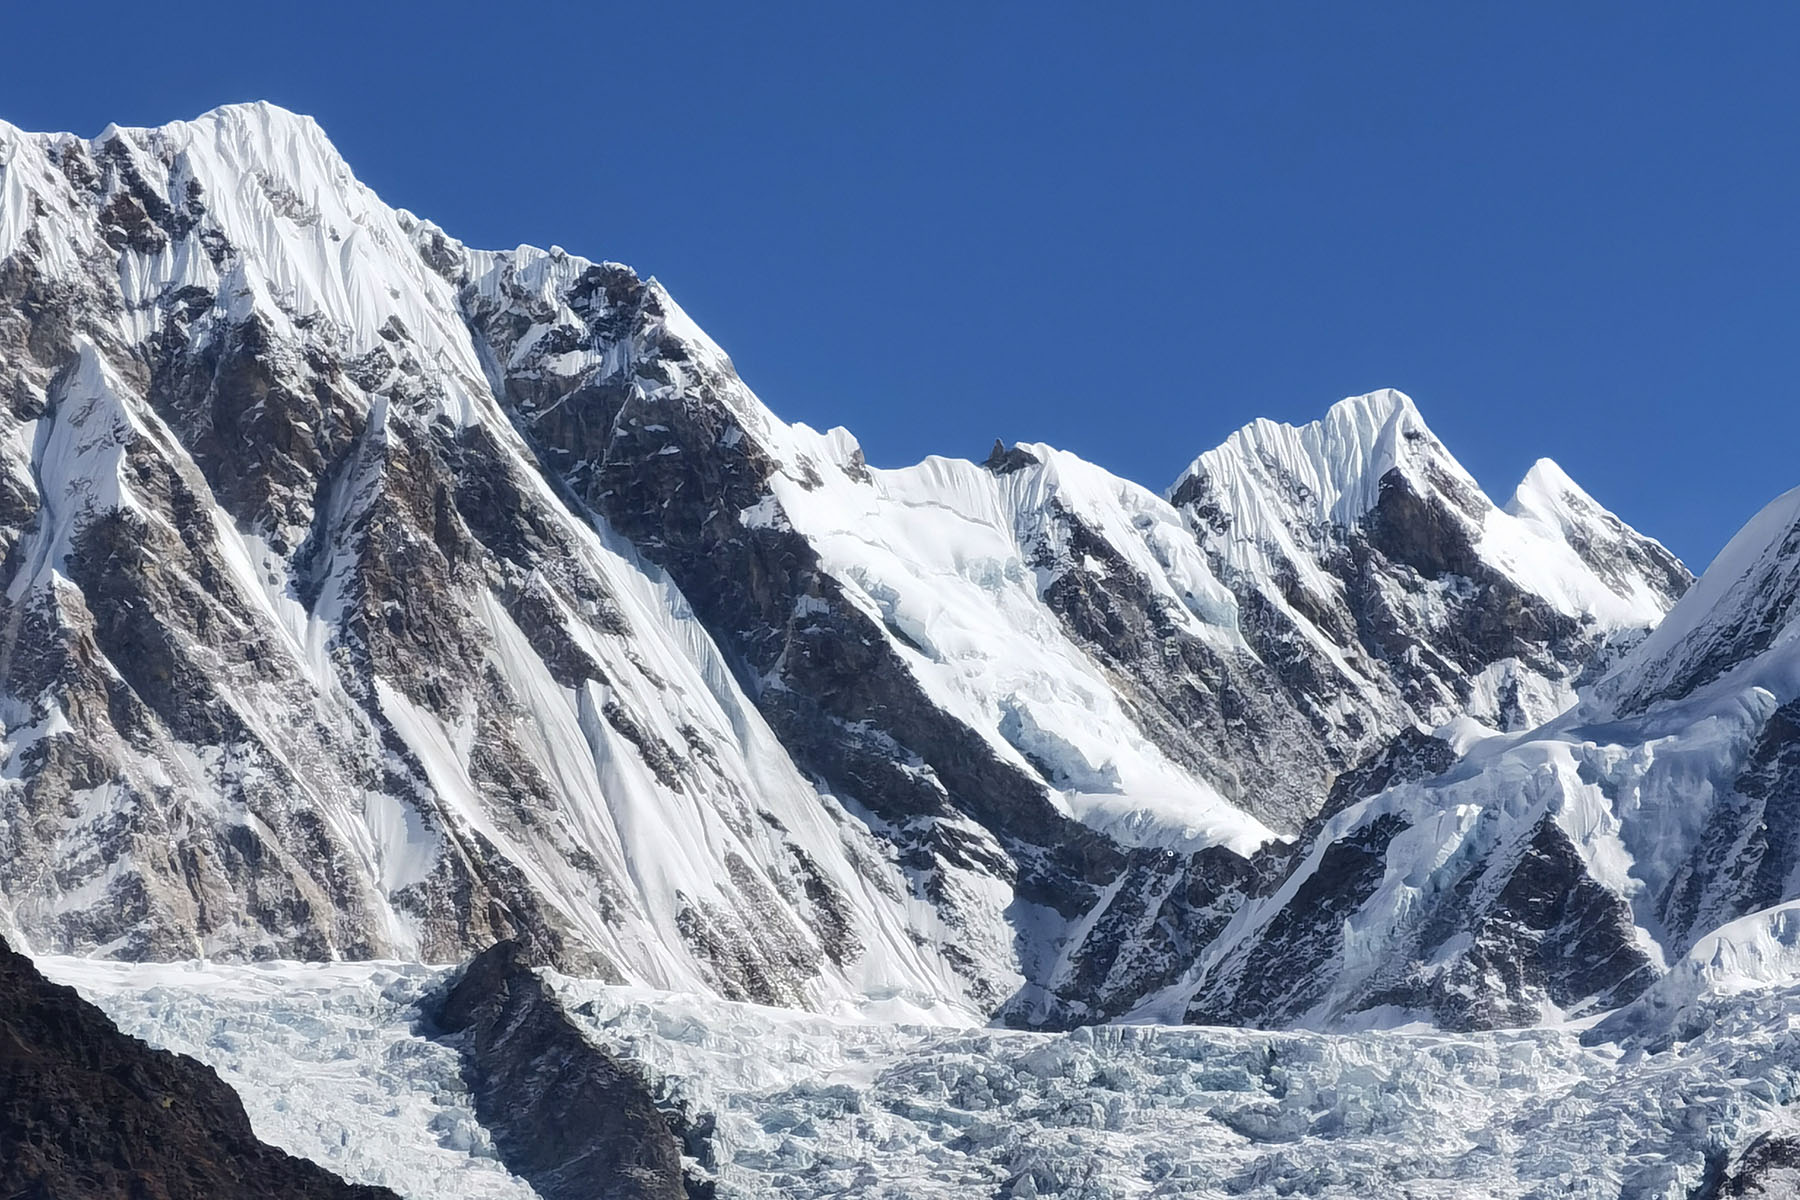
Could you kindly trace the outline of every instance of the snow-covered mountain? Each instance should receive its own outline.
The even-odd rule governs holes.
[[[1491,501],[1397,391],[1343,399],[1312,425],[1250,424],[1156,493],[1045,444],[878,470],[847,432],[782,423],[655,280],[558,250],[479,251],[371,194],[308,118],[249,104],[170,126],[76,136],[0,133],[0,930],[153,1044],[197,1056],[242,1090],[256,1135],[360,1183],[421,1195],[579,1196],[624,1173],[647,1195],[877,1195],[925,1179],[947,1194],[1184,1195],[1727,1195],[1790,1185],[1800,1161],[1792,1010],[1800,985],[1800,491],[1779,498],[1697,580],[1543,459],[1502,506]],[[570,1133],[532,1119],[540,1102],[606,1117]]]
[[[1674,966],[1657,995],[1748,978],[1765,984],[1792,973],[1778,949],[1794,942],[1791,902],[1800,896],[1800,656],[1796,648],[1796,564],[1800,559],[1800,492],[1775,500],[1737,535],[1658,627],[1583,691],[1580,703],[1535,729],[1508,735],[1462,723],[1452,733],[1460,761],[1390,787],[1330,817],[1309,838],[1280,888],[1244,908],[1184,979],[1144,1011],[1260,1024],[1338,1027],[1420,1020],[1451,1028],[1519,1025],[1602,1011],[1629,1000]]]
[[[1219,577],[1239,593],[1244,634],[1264,661],[1277,666],[1341,768],[1361,762],[1382,740],[1407,727],[1434,728],[1467,716],[1500,731],[1527,728],[1557,714],[1573,700],[1573,688],[1607,641],[1655,625],[1692,579],[1673,555],[1608,514],[1547,458],[1535,465],[1504,510],[1494,505],[1425,425],[1409,398],[1391,391],[1335,405],[1323,421],[1300,429],[1259,420],[1195,461],[1173,490]]]
[[[1689,581],[1679,562],[1601,508],[1545,461],[1497,508],[1394,391],[1344,401],[1304,429],[1259,421],[1201,457],[1163,497],[1045,445],[877,471],[843,429],[823,434],[775,418],[655,280],[558,250],[476,251],[371,194],[309,119],[255,104],[152,130],[110,128],[93,141],[0,128],[0,531],[6,572],[0,650],[7,759],[0,794],[0,883],[8,924],[37,949],[131,958],[461,958],[507,935],[575,974],[825,1009],[887,997],[1051,1024],[1119,1014],[1185,979],[1215,936],[1286,869],[1281,842],[1390,779],[1395,761],[1440,768],[1477,732],[1517,731],[1557,715],[1581,681],[1656,622]]]

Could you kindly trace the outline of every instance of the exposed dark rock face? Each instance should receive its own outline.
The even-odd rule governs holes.
[[[1547,817],[1513,855],[1467,874],[1438,901],[1417,934],[1417,949],[1392,983],[1372,982],[1364,1007],[1391,1004],[1408,1011],[1428,1013],[1443,1029],[1466,1030],[1527,1025],[1542,1019],[1545,1001],[1566,1010],[1585,1004],[1600,1010],[1626,1003],[1655,980],[1654,965],[1635,941],[1629,905],[1592,879],[1568,837]],[[1461,947],[1448,963],[1435,971],[1424,968],[1447,944]]]
[[[1128,699],[1140,727],[1171,759],[1213,784],[1226,798],[1281,832],[1294,831],[1319,804],[1319,778],[1336,759],[1320,725],[1286,700],[1281,674],[1247,649],[1225,650],[1197,636],[1183,624],[1176,609],[1112,543],[1066,507],[1052,503],[1035,546],[1032,564],[1051,576],[1042,597],[1076,639],[1107,671],[1117,690]]]
[[[459,1048],[477,1117],[486,1126],[507,1169],[527,1181],[546,1200],[680,1200],[712,1194],[704,1183],[690,1188],[683,1174],[681,1142],[636,1069],[589,1042],[569,1019],[554,995],[523,959],[519,944],[504,941],[475,958],[440,992],[422,1002],[428,1032]]]
[[[1342,1022],[1363,1011],[1390,1008],[1447,1029],[1472,1030],[1533,1024],[1552,1006],[1563,1011],[1611,1008],[1631,1000],[1656,978],[1654,966],[1640,944],[1627,900],[1594,879],[1578,851],[1552,817],[1545,816],[1518,836],[1491,844],[1482,826],[1499,824],[1500,814],[1491,810],[1464,836],[1463,847],[1428,885],[1415,877],[1405,912],[1362,913],[1389,875],[1407,872],[1405,859],[1390,863],[1395,840],[1416,820],[1437,820],[1428,802],[1374,816],[1295,856],[1298,884],[1274,893],[1244,941],[1209,967],[1188,1014],[1195,1021],[1279,1027],[1303,1020],[1325,1025]],[[1382,940],[1355,955],[1347,954],[1346,931],[1362,924]]]
[[[388,1189],[347,1184],[313,1162],[293,1157],[257,1140],[236,1093],[209,1068],[189,1058],[154,1049],[126,1035],[72,989],[45,981],[30,961],[0,942],[0,1193],[14,1200],[381,1200],[397,1200]]]
[[[1062,1028],[1114,1019],[1179,978],[1267,880],[1259,871],[1262,859],[1246,859],[1218,846],[1187,856],[1161,851],[1134,851],[1110,902],[1096,915],[1086,935],[1070,955],[1067,973],[1053,981],[1050,996],[1035,1009],[1022,1004],[1006,1016],[1025,1024]]]
[[[1008,474],[1037,464],[1041,461],[1029,451],[1016,445],[1010,448],[1006,447],[1001,440],[997,439],[988,457],[982,465],[996,474]]]
[[[1309,829],[1313,833],[1328,820],[1361,800],[1397,785],[1430,778],[1446,771],[1458,760],[1455,750],[1447,741],[1416,729],[1403,731],[1377,753],[1333,781],[1325,804]]]
[[[1479,516],[1476,499],[1450,480],[1439,485],[1454,499],[1421,497],[1397,469],[1382,476],[1378,502],[1351,543],[1356,572],[1351,590],[1361,622],[1359,633],[1365,645],[1396,670],[1403,693],[1414,704],[1428,704],[1436,693],[1449,691],[1454,701],[1466,701],[1467,680],[1491,665],[1513,658],[1549,676],[1575,674],[1596,649],[1601,635],[1521,587],[1482,558],[1471,541],[1470,521]],[[1396,578],[1414,596],[1432,584],[1449,599],[1444,617],[1420,629],[1416,610],[1395,603],[1379,581]]]
[[[1756,1139],[1733,1160],[1732,1155],[1720,1153],[1709,1160],[1707,1176],[1691,1200],[1716,1200],[1739,1197],[1760,1197],[1772,1199],[1800,1194],[1800,1139],[1765,1134]]]
[[[1259,899],[1273,894],[1294,869],[1304,864],[1332,818],[1360,802],[1399,785],[1433,778],[1450,769],[1459,760],[1454,748],[1443,739],[1410,727],[1361,763],[1332,780],[1324,806],[1291,842],[1269,844],[1252,861],[1258,884],[1249,897]]]
[[[1287,1024],[1303,1016],[1324,997],[1334,980],[1330,969],[1320,970],[1320,965],[1342,962],[1344,923],[1374,893],[1385,873],[1384,847],[1405,825],[1401,818],[1387,814],[1325,848],[1317,868],[1305,876],[1292,895],[1254,939],[1239,946],[1210,970],[1187,1008],[1187,1020],[1201,1024],[1243,1024],[1266,1027]]]

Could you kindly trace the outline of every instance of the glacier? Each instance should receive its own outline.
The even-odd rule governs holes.
[[[706,1169],[724,1197],[1047,1195],[1097,1197],[1358,1196],[1687,1198],[1759,1141],[1800,1134],[1789,1108],[1800,1080],[1799,985],[1748,987],[1754,976],[1733,970],[1682,990],[1678,1009],[1692,1017],[1709,1005],[1702,1027],[1671,1039],[1668,1002],[1626,1010],[1616,1038],[1599,1037],[1591,1020],[1463,1035],[1420,1029],[1338,1034],[1121,1024],[1050,1034],[989,1029],[920,1012],[838,1017],[550,976],[586,1035],[649,1069],[666,1105],[713,1118]],[[124,1030],[209,1063],[243,1095],[258,1136],[357,1182],[385,1184],[406,1197],[535,1195],[501,1166],[471,1113],[452,1050],[419,1034],[416,1004],[447,972],[408,964],[138,964],[46,957],[40,967],[99,1003]]]

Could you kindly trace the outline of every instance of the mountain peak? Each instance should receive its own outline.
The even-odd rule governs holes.
[[[1515,516],[1536,516],[1557,523],[1564,517],[1577,514],[1587,515],[1607,511],[1553,459],[1545,457],[1538,459],[1527,472],[1505,506],[1505,511]]]
[[[317,120],[310,115],[295,112],[271,101],[257,100],[224,103],[208,110],[195,119],[196,123],[217,120],[236,120],[266,124],[284,124],[317,127]]]
[[[313,116],[295,112],[268,101],[258,100],[221,104],[190,119],[181,119],[154,126],[123,126],[116,123],[109,124],[93,140],[96,145],[122,134],[177,133],[209,127],[242,131],[253,130],[273,132],[315,132],[323,138],[323,130]]]
[[[1784,696],[1792,691],[1791,679],[1800,669],[1793,653],[1766,654],[1779,646],[1795,646],[1794,629],[1800,625],[1800,488],[1794,488],[1768,504],[1735,535],[1662,622],[1600,686],[1601,694],[1623,712],[1638,710],[1658,700],[1682,696],[1753,660],[1757,674],[1771,674],[1771,687]]]
[[[1235,518],[1253,535],[1268,521],[1297,519],[1306,525],[1349,525],[1376,506],[1384,476],[1399,468],[1420,494],[1451,487],[1461,508],[1481,495],[1478,486],[1429,429],[1411,398],[1396,389],[1384,389],[1335,402],[1320,420],[1299,426],[1259,418],[1235,432],[1220,446],[1199,456],[1167,492],[1172,499],[1206,490],[1222,512]]]

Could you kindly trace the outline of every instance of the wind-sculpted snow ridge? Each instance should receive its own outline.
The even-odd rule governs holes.
[[[887,1003],[1056,1026],[1115,1017],[1188,982],[1222,933],[1298,861],[1283,843],[1389,784],[1436,770],[1483,734],[1537,726],[1654,623],[1689,580],[1680,564],[1542,464],[1505,512],[1489,503],[1398,392],[1348,399],[1304,429],[1258,422],[1199,460],[1165,498],[1046,445],[999,445],[983,463],[937,458],[898,471],[870,468],[851,434],[782,423],[656,281],[557,249],[475,250],[368,191],[309,118],[246,104],[156,129],[109,129],[93,140],[0,128],[0,721],[0,919],[40,950],[133,957],[462,959],[506,937],[582,976],[828,1011]]]
[[[1623,656],[1570,711],[1528,733],[1503,735],[1461,728],[1462,759],[1443,773],[1399,782],[1333,815],[1312,834],[1280,887],[1242,908],[1184,979],[1140,1011],[1164,1017],[1337,1028],[1424,1021],[1451,1029],[1519,1025],[1605,1011],[1651,988],[1643,1004],[1663,1012],[1681,1008],[1696,986],[1740,978],[1759,984],[1790,977],[1800,873],[1800,661],[1790,634],[1800,513],[1790,492],[1752,519],[1653,634]]]
[[[550,977],[563,1005],[593,1041],[657,1080],[663,1110],[696,1120],[687,1164],[728,1198],[1004,1196],[1158,1197],[1576,1197],[1680,1200],[1736,1179],[1773,1178],[1796,1130],[1788,1106],[1800,1082],[1800,1042],[1791,1026],[1792,986],[1719,992],[1705,1027],[1661,1046],[1598,1036],[1578,1025],[1460,1035],[1409,1031],[1341,1035],[1119,1025],[1055,1034],[846,1019]],[[358,1182],[382,1184],[409,1198],[533,1196],[500,1165],[457,1071],[457,1054],[419,1029],[419,1007],[445,973],[395,964],[144,965],[47,958],[43,970],[80,988],[127,1031],[208,1062],[242,1094],[257,1136]]]

